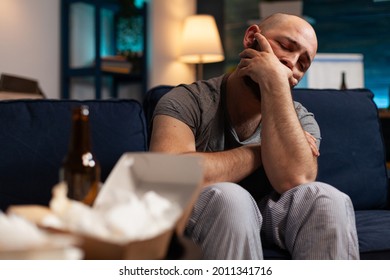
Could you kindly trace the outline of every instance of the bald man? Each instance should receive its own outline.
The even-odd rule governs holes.
[[[276,246],[289,252],[293,259],[359,259],[359,252],[353,207],[349,197],[328,184],[315,181],[317,174],[317,160],[321,138],[319,128],[312,114],[300,104],[292,100],[291,88],[296,86],[310,66],[317,51],[317,40],[315,32],[311,25],[300,17],[283,14],[275,14],[265,19],[258,25],[252,25],[246,30],[243,40],[243,50],[240,54],[240,62],[232,73],[186,85],[177,86],[160,100],[154,112],[150,151],[177,154],[194,154],[202,157],[204,168],[203,188],[186,227],[185,234],[201,247],[203,259],[263,259],[262,242],[268,246]]]

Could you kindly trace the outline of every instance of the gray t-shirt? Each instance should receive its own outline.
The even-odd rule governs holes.
[[[180,85],[176,87],[162,97],[155,108],[154,115],[167,115],[175,118],[183,122],[189,126],[195,136],[196,146],[196,150],[200,152],[221,151],[248,144],[257,144],[261,142],[261,123],[253,135],[247,139],[240,141],[236,133],[230,124],[229,119],[226,115],[225,95],[225,80],[227,75],[218,77],[203,81],[199,81],[192,84],[184,85]],[[312,113],[308,112],[300,103],[294,102],[295,108],[300,122],[304,130],[313,135],[317,140],[317,146],[319,147],[321,137],[319,127]],[[252,179],[248,184],[253,185]]]

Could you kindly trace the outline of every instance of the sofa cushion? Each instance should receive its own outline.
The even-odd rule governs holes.
[[[318,180],[331,184],[350,196],[356,210],[383,208],[387,202],[387,174],[385,160],[385,152],[378,115],[377,107],[373,101],[373,95],[369,90],[363,89],[347,90],[343,91],[335,90],[294,89],[294,99],[302,103],[307,109],[313,113],[321,129],[322,137],[320,151]]]
[[[0,207],[3,211],[11,204],[47,204],[50,198],[52,186],[58,182],[59,169],[68,147],[71,124],[71,108],[83,104],[88,105],[90,109],[90,120],[93,149],[102,169],[101,181],[104,181],[119,158],[126,151],[147,151],[146,123],[142,107],[137,101],[127,100],[100,100],[86,101],[64,100],[16,100],[18,101],[0,101],[0,144],[1,148],[0,157]]]
[[[362,259],[389,259],[390,255],[390,211],[386,210],[366,210],[362,211],[355,211],[356,223],[357,231],[359,239],[359,246],[360,254]]]

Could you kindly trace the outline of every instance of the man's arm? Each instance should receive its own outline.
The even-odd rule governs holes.
[[[262,162],[268,178],[276,191],[282,193],[298,185],[306,183],[315,180],[317,173],[317,158],[318,152],[313,141],[307,136],[300,123],[295,110],[292,98],[289,81],[296,83],[290,69],[281,63],[274,54],[272,49],[265,37],[258,33],[256,38],[260,45],[262,51],[258,52],[247,48],[241,55],[242,59],[238,67],[240,75],[247,76],[259,84],[261,90],[262,136]]]
[[[260,145],[249,145],[225,151],[217,152],[196,152],[195,138],[190,128],[183,122],[172,117],[164,115],[156,115],[153,121],[153,128],[151,136],[150,151],[155,152],[161,152],[175,154],[195,154],[203,158],[204,170],[204,176],[203,185],[207,186],[217,182],[238,182],[256,170],[261,164]]]
[[[262,133],[262,147],[264,167],[271,184],[278,187],[280,192],[285,191],[295,186],[315,180],[317,172],[317,155],[313,152],[316,148],[302,128],[294,108],[292,98],[290,94],[283,93],[283,91],[276,91],[278,94],[273,91],[273,96],[264,97],[271,94],[265,91],[262,95],[263,128]]]

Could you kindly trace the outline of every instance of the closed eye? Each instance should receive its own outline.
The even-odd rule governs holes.
[[[310,65],[310,60],[309,62],[305,55],[304,55],[302,56],[301,57],[298,62],[300,70],[303,72],[306,72],[308,69]]]
[[[304,63],[303,62],[299,62],[298,65],[299,65],[299,69],[303,72],[306,71],[306,67]]]
[[[278,42],[279,46],[284,50],[290,50],[290,48],[285,44],[281,42]]]
[[[296,51],[300,51],[302,47],[298,42],[289,37],[280,37],[275,40],[282,50],[292,52]],[[300,71],[305,72],[310,67],[311,63],[311,59],[307,50],[303,50],[301,55],[298,61],[298,66],[300,69]]]

